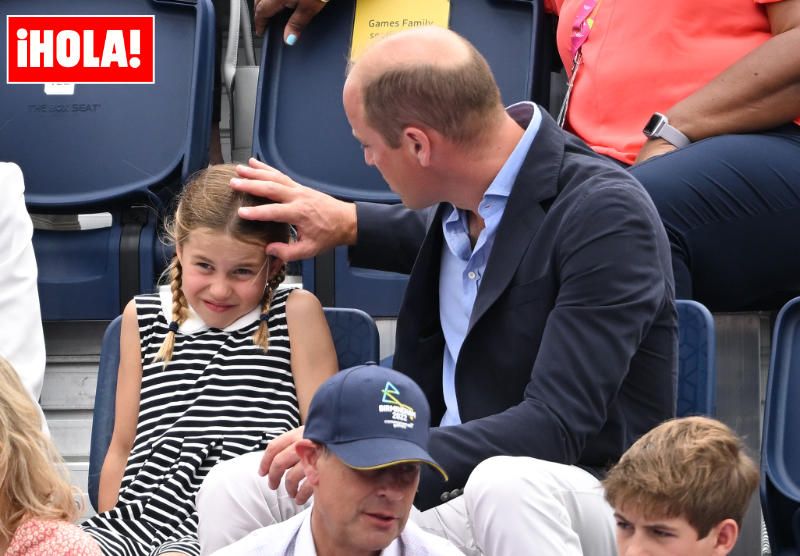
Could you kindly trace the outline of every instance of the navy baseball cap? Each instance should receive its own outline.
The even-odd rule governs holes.
[[[426,398],[417,384],[407,376],[391,369],[375,365],[363,365],[341,371],[321,385],[312,399],[304,429],[304,438],[323,444],[349,467],[361,470],[377,469],[408,462],[426,463],[436,469],[447,479],[447,475],[428,453],[430,410]]]

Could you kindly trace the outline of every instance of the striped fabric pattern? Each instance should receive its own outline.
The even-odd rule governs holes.
[[[299,425],[299,411],[290,363],[290,346],[284,306],[291,289],[276,292],[269,314],[270,345],[266,353],[252,342],[258,319],[232,332],[211,328],[192,334],[177,333],[172,359],[166,368],[154,359],[168,330],[168,322],[157,294],[136,296],[136,303],[142,354],[143,370],[140,407],[136,435],[121,485],[118,503],[113,509],[90,518],[82,525],[99,543],[105,555],[155,555],[173,551],[199,556],[195,496],[208,471],[218,462],[243,454],[264,449],[270,439]]]

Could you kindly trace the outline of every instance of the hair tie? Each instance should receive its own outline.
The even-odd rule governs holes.
[[[179,323],[176,321],[172,321],[169,325],[168,327],[169,331],[176,334],[179,328]]]
[[[259,321],[267,322],[269,318],[269,314],[266,312],[264,313],[262,313],[259,318],[261,320]]]

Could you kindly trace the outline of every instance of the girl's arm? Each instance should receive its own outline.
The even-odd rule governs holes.
[[[138,418],[142,372],[140,341],[135,303],[132,299],[127,305],[123,313],[120,338],[120,359],[116,392],[114,429],[108,451],[101,471],[98,496],[98,510],[102,512],[110,510],[116,504],[123,475],[134,441]]]
[[[291,349],[291,365],[297,393],[301,422],[305,422],[309,406],[314,393],[325,380],[337,372],[338,368],[337,359],[329,328],[320,303],[314,295],[304,290],[295,290],[289,295],[286,305],[286,313]]]

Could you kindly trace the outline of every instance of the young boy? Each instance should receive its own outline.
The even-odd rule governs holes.
[[[665,422],[640,438],[610,471],[604,482],[606,498],[615,511],[618,552],[620,556],[639,554],[674,556],[726,556],[736,543],[740,526],[749,501],[758,483],[759,474],[755,465],[745,452],[742,441],[725,425],[715,420],[703,417],[689,417]]]

